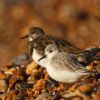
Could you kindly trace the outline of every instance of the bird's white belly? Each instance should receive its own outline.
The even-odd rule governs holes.
[[[47,71],[50,77],[57,81],[62,82],[71,83],[76,81],[82,76],[84,76],[80,73],[78,73],[67,71],[61,71],[55,70],[54,66],[48,66],[47,64]]]
[[[43,55],[38,54],[36,50],[34,49],[33,51],[32,58],[36,63],[43,67],[47,66],[46,65],[46,58],[42,59],[43,60],[38,61]]]

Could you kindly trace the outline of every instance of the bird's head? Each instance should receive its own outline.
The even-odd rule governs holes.
[[[33,41],[39,37],[43,36],[44,35],[45,35],[44,31],[40,28],[36,27],[32,27],[29,29],[29,33],[26,35],[20,38],[21,39],[28,38],[30,43],[32,41]]]
[[[46,56],[49,58],[53,57],[55,55],[59,52],[59,50],[57,46],[53,44],[50,44],[46,47],[45,52]]]

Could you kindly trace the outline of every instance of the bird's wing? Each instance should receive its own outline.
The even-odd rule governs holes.
[[[52,63],[56,65],[54,65],[56,69],[57,68],[59,70],[65,71],[65,70],[69,71],[67,70],[72,71],[77,71],[86,72],[88,71],[84,68],[85,67],[81,65],[77,59],[73,54],[67,54],[66,52],[62,53],[62,52],[58,54],[54,57],[53,57],[52,61],[55,63]]]
[[[61,38],[57,37],[52,37],[51,35],[51,39],[55,42],[58,47],[60,47],[60,49],[67,51],[71,51],[71,50],[75,51],[80,50],[80,49],[76,47],[67,41],[66,41]]]
[[[30,56],[32,55],[33,51],[33,44],[34,43],[30,42],[28,44],[28,52]]]
[[[32,41],[33,43],[29,45],[34,45],[35,44],[35,46],[33,46],[33,47],[35,47],[36,49],[44,51],[47,45],[49,44],[52,44],[55,43],[59,48],[62,51],[66,51],[66,52],[77,52],[78,53],[78,52],[82,52],[83,51],[77,48],[68,42],[68,41],[66,41],[58,37],[53,37],[53,36],[46,36],[45,34],[44,36],[40,37],[34,41]],[[31,48],[29,48],[31,52],[32,51]],[[32,46],[31,46],[32,47]]]

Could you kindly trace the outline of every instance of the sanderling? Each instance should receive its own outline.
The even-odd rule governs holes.
[[[47,58],[46,67],[48,73],[50,77],[57,81],[62,82],[71,83],[76,81],[82,77],[83,76],[88,74],[92,74],[93,73],[91,70],[91,72],[86,69],[85,68],[82,64],[79,64],[81,63],[77,60],[76,56],[78,55],[75,54],[62,51],[60,51],[58,47],[56,45],[52,44],[51,44],[47,46],[45,50],[45,54],[47,54],[38,60],[40,61],[46,58]]]

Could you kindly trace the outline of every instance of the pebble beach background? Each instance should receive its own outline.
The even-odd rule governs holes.
[[[5,66],[15,57],[21,54],[22,53],[27,52],[27,41],[23,41],[19,39],[23,35],[28,33],[28,29],[32,26],[37,26],[43,28],[47,34],[48,34],[61,37],[75,45],[80,48],[85,48],[95,44],[99,44],[100,40],[100,0],[59,0],[61,1],[55,0],[8,0],[0,0],[0,66]]]

